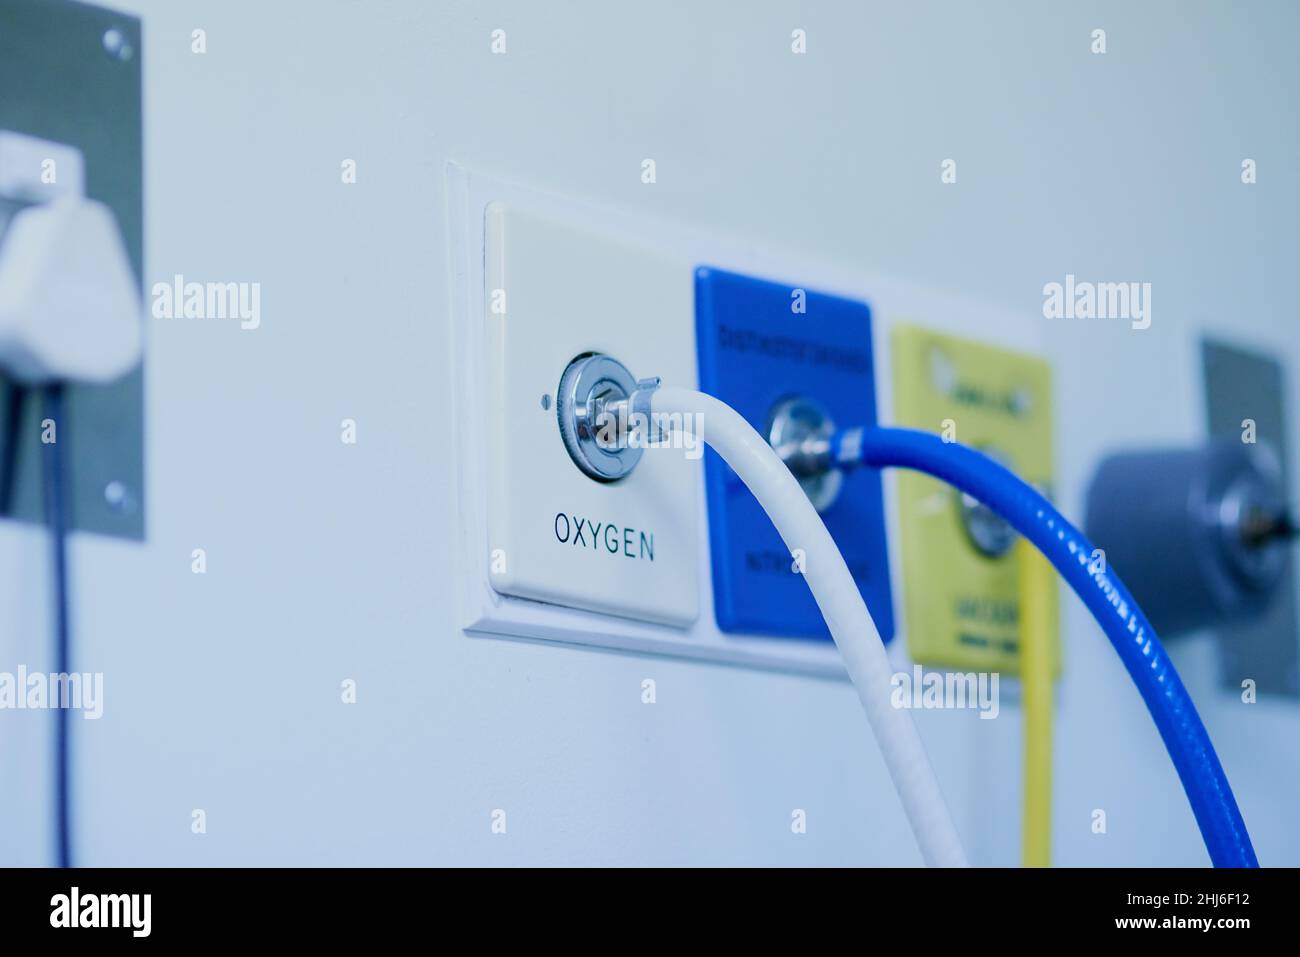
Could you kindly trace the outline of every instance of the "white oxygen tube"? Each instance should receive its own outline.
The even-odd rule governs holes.
[[[663,430],[680,429],[693,434],[718,452],[756,497],[790,550],[801,549],[805,556],[804,575],[829,628],[865,710],[927,866],[968,866],[948,809],[909,712],[891,705],[891,670],[881,638],[851,574],[826,527],[792,473],[766,441],[732,408],[711,396],[687,389],[667,387],[655,390],[649,400],[655,426]]]

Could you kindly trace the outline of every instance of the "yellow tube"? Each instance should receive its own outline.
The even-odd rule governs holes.
[[[1053,712],[1053,682],[1049,639],[1051,627],[1050,596],[1056,584],[1051,568],[1033,545],[1021,537],[1018,541],[1016,557],[1019,569],[1020,653],[1024,721],[1023,810],[1023,866],[1028,867],[1049,867],[1051,862],[1052,720]]]

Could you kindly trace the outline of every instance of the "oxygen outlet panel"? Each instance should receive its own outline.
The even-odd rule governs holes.
[[[700,446],[647,449],[634,471],[581,469],[567,448],[560,424],[572,399],[566,370],[587,368],[583,402],[593,389],[618,387],[608,375],[575,358],[602,352],[680,382],[692,382],[688,344],[663,333],[674,315],[688,324],[692,298],[689,271],[668,258],[496,201],[486,209],[484,315],[488,374],[481,397],[487,416],[488,538],[479,560],[486,563],[493,589],[504,595],[678,626],[688,625],[698,616],[696,475]]]
[[[929,475],[900,471],[897,481],[907,643],[911,658],[922,664],[985,671],[1018,673],[1020,645],[1019,572],[1013,530],[981,504]],[[898,326],[893,335],[895,417],[898,425],[936,433],[989,454],[1050,497],[1052,473],[1052,428],[1049,366],[1036,358],[909,326]],[[1049,602],[1049,643],[1053,674],[1060,670],[1057,586],[1054,579]]]

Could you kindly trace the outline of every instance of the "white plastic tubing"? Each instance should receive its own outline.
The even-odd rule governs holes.
[[[735,410],[709,395],[681,388],[665,387],[653,392],[651,408],[657,427],[688,430],[710,445],[741,478],[771,519],[789,549],[801,549],[805,557],[805,578],[834,638],[865,711],[925,861],[929,866],[964,866],[968,865],[947,807],[909,712],[891,706],[891,669],[879,633],[840,552],[821,519],[791,472],[767,443]]]

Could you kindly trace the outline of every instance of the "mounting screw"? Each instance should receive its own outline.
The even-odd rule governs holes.
[[[125,484],[117,480],[112,480],[105,485],[104,492],[105,503],[114,511],[120,514],[133,514],[138,506],[137,500]]]
[[[115,28],[110,28],[103,35],[102,41],[104,49],[110,56],[119,61],[124,62],[131,60],[134,54],[134,50],[122,32]]]

